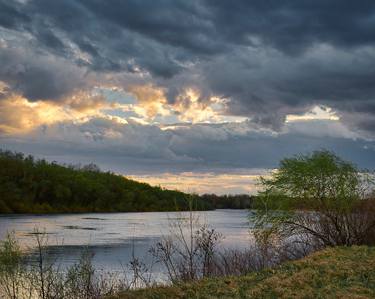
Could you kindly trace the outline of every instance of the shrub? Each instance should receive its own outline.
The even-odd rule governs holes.
[[[273,173],[270,178],[261,178],[263,190],[258,197],[255,218],[257,226],[263,233],[267,230],[281,237],[299,242],[303,241],[318,247],[325,246],[373,244],[375,231],[375,200],[368,197],[374,185],[372,177],[352,164],[343,160],[332,153],[327,151],[318,151],[308,155],[302,155],[282,160],[279,169]]]
[[[2,294],[3,294],[9,298],[22,298],[24,287],[23,283],[26,277],[26,273],[24,267],[23,267],[21,251],[13,233],[9,233],[6,237],[4,241],[1,242],[0,247],[0,298]]]

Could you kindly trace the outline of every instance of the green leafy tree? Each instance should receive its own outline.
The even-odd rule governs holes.
[[[255,218],[257,226],[263,232],[274,233],[283,239],[291,237],[295,240],[301,241],[303,239],[311,244],[327,246],[360,244],[372,242],[375,228],[375,201],[369,198],[370,191],[374,186],[372,178],[368,173],[359,170],[355,165],[340,158],[331,152],[323,150],[314,152],[308,155],[301,155],[290,158],[283,159],[278,170],[272,173],[269,178],[261,178],[261,184],[264,190],[258,194],[256,205],[257,211]]]
[[[94,164],[83,166],[65,166],[43,160],[37,160],[30,156],[26,157],[23,154],[0,150],[0,213],[40,213],[63,212],[109,212],[156,211],[171,211],[176,209],[176,202],[180,210],[188,210],[189,194],[176,191],[166,190],[143,183],[137,182],[109,172],[103,172]],[[197,209],[212,209],[212,204],[197,197]]]

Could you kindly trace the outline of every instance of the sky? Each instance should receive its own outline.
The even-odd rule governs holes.
[[[19,151],[52,161],[76,164],[94,163],[107,170],[164,187],[199,193],[255,193],[257,177],[277,167],[280,159],[321,149],[328,149],[364,168],[372,170],[375,164],[375,1],[317,0],[276,1],[166,0],[121,1],[77,0],[0,0],[0,148]]]

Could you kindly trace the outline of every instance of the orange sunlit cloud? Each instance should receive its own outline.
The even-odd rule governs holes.
[[[92,98],[82,93],[67,99],[64,103],[59,103],[48,101],[41,101],[31,102],[25,98],[19,95],[12,95],[0,102],[0,132],[7,134],[24,134],[37,127],[43,125],[49,125],[58,122],[69,120],[76,122],[85,121],[88,117],[100,115],[100,109],[108,106],[100,99],[96,97]]]
[[[150,119],[154,118],[156,115],[160,115],[165,116],[170,114],[170,112],[165,106],[167,102],[164,92],[162,89],[149,85],[137,85],[133,86],[130,86],[128,91],[135,96],[138,101],[138,105],[134,105],[134,109],[137,114],[145,118]]]

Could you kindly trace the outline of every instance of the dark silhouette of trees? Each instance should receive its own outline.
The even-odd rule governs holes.
[[[208,202],[216,209],[250,209],[252,206],[255,197],[250,195],[245,194],[231,195],[224,195],[208,194],[204,194],[200,196],[203,200]]]
[[[202,200],[199,196],[187,194],[179,191],[165,190],[159,187],[153,187],[145,183],[141,183],[110,172],[103,172],[94,164],[83,166],[66,166],[60,165],[55,162],[49,162],[35,159],[31,156],[26,156],[21,153],[16,153],[8,151],[0,151],[0,213],[30,213],[71,212],[117,212],[156,211],[189,210],[189,200],[194,202],[194,208],[200,210],[213,209],[212,205],[207,201]]]

